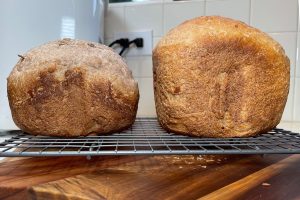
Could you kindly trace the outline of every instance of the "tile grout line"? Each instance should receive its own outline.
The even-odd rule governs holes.
[[[295,117],[296,113],[295,111],[296,109],[296,102],[295,104],[296,100],[296,95],[297,97],[296,92],[297,92],[296,89],[296,78],[297,80],[296,76],[294,79],[293,86],[294,90],[293,92],[292,107],[293,108],[292,111],[292,121],[297,122],[296,119],[296,115]],[[298,92],[300,92],[299,90]]]
[[[295,94],[296,92],[295,88],[296,78],[291,78],[293,79],[292,84],[293,91],[292,98],[292,112],[291,110],[292,114],[291,112],[292,118],[291,116],[291,121],[294,121],[295,116],[294,118],[295,102],[294,104],[296,96]]]
[[[278,31],[274,32],[266,32],[264,33],[272,34],[276,34],[289,33],[299,33],[296,31]]]
[[[300,41],[299,42],[299,37],[300,29],[299,31],[300,26],[299,28],[300,18],[300,0],[296,1],[298,2],[298,15],[297,30],[297,38],[296,43],[297,41],[296,54],[296,64],[294,72],[294,75],[295,81],[298,76],[297,75],[297,71],[298,71],[300,66],[298,66],[299,52],[300,54],[299,50],[298,45]]]
[[[162,36],[161,37],[166,34],[165,31],[165,6],[166,2],[164,0],[162,3]],[[152,39],[155,37],[153,33]]]
[[[126,8],[127,8],[125,4],[123,7],[123,17],[122,24],[123,22],[122,27],[123,30],[121,31],[125,32],[127,29],[126,27],[125,29],[126,23],[127,25],[126,20]]]
[[[251,12],[252,8],[252,0],[249,0],[249,24],[251,27],[252,23],[251,25],[252,21],[251,20],[252,16]]]
[[[300,8],[300,4],[299,0],[297,0],[298,4],[298,13],[297,26],[297,30],[299,33],[299,26],[300,14],[299,16],[300,12],[299,14]]]
[[[204,16],[206,16],[207,11],[206,10],[206,6],[207,0],[204,0]]]
[[[298,1],[298,10],[297,27],[297,31],[298,31],[296,35],[296,60],[294,68],[294,73],[293,80],[294,78],[293,87],[293,91],[292,108],[292,121],[296,121],[296,95],[297,91],[296,90],[296,86],[297,72],[298,62],[299,56],[298,58],[299,52],[298,45],[300,41],[299,40],[299,31],[300,13],[300,4],[299,0]],[[300,92],[299,90],[298,92]]]

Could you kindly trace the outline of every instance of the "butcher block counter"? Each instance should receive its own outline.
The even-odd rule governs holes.
[[[263,155],[199,156],[194,155],[174,156],[100,156],[89,159],[85,157],[51,157],[29,158],[6,158],[0,161],[0,199],[69,199],[76,200],[99,199],[222,199],[300,199],[300,155]],[[299,125],[295,123],[285,123],[277,126],[299,132]]]

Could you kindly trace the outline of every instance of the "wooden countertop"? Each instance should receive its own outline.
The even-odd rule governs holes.
[[[63,157],[33,158],[10,158],[0,161],[0,199],[70,199],[74,200],[101,199],[222,199],[300,199],[300,155],[267,155],[263,157],[258,155],[241,155],[239,156],[210,156],[206,157],[202,156],[120,156],[92,157],[91,161],[83,157]]]
[[[228,199],[300,199],[300,155],[267,155],[263,157],[258,155],[222,156],[212,156],[208,157],[202,156],[121,156],[115,157],[111,156],[95,157],[88,161],[85,157],[12,158],[0,159],[0,199],[10,200],[15,199],[70,199],[74,200],[103,199]],[[300,123],[292,122],[282,122],[277,126],[300,133]],[[0,137],[0,141],[6,138]]]

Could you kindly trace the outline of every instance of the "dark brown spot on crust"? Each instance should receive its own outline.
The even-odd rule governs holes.
[[[180,93],[181,92],[181,88],[178,86],[179,87],[175,87],[174,92],[176,94]]]
[[[93,47],[94,47],[96,46],[92,43],[88,43],[88,46]]]
[[[50,88],[57,84],[59,82],[53,77],[55,76],[46,72],[41,72],[40,75],[39,80],[41,84],[41,86],[48,87]]]
[[[38,82],[34,88],[30,90],[28,90],[28,94],[30,95],[31,99],[29,100],[29,104],[36,106],[39,104],[41,104],[45,103],[53,97],[59,97],[63,95],[63,93],[62,89],[58,80],[56,80],[53,74],[45,72],[40,73],[40,74]]]
[[[58,44],[58,46],[67,45],[71,42],[71,39],[69,38],[64,38],[64,39],[59,41]]]
[[[81,70],[82,69],[76,68],[72,68],[74,69],[70,69],[65,72],[65,81],[63,83],[64,86],[76,85],[77,86],[83,86],[84,82],[83,74]]]
[[[29,90],[28,93],[32,99],[34,96],[34,90]]]
[[[65,80],[62,82],[56,79],[54,73],[57,69],[54,67],[49,67],[48,69],[40,73],[38,82],[36,83],[34,88],[29,90],[27,92],[31,98],[29,103],[35,106],[35,107],[39,104],[43,104],[47,102],[56,98],[61,99],[63,98],[65,90],[69,90],[67,89],[72,86],[76,86],[80,87],[84,85],[84,80],[82,71],[78,68],[71,69],[66,71],[65,74]]]
[[[62,46],[66,44],[67,43],[65,43],[61,41],[58,43],[58,46]]]

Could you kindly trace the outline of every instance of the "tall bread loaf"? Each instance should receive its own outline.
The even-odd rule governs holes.
[[[8,96],[13,118],[18,127],[29,133],[56,136],[75,136],[88,135],[94,133],[101,134],[108,133],[120,130],[130,126],[134,122],[136,114],[139,96],[137,83],[133,79],[132,75],[122,58],[114,52],[110,48],[100,44],[78,40],[64,39],[65,40],[54,41],[33,49],[21,56],[19,61],[14,68],[8,78]]]
[[[208,137],[234,137],[253,136],[274,128],[280,121],[287,99],[289,89],[290,65],[289,60],[281,46],[274,40],[266,34],[239,21],[217,16],[198,17],[187,21],[170,31],[158,44],[153,52],[154,85],[156,109],[159,122],[165,129],[177,133]]]

